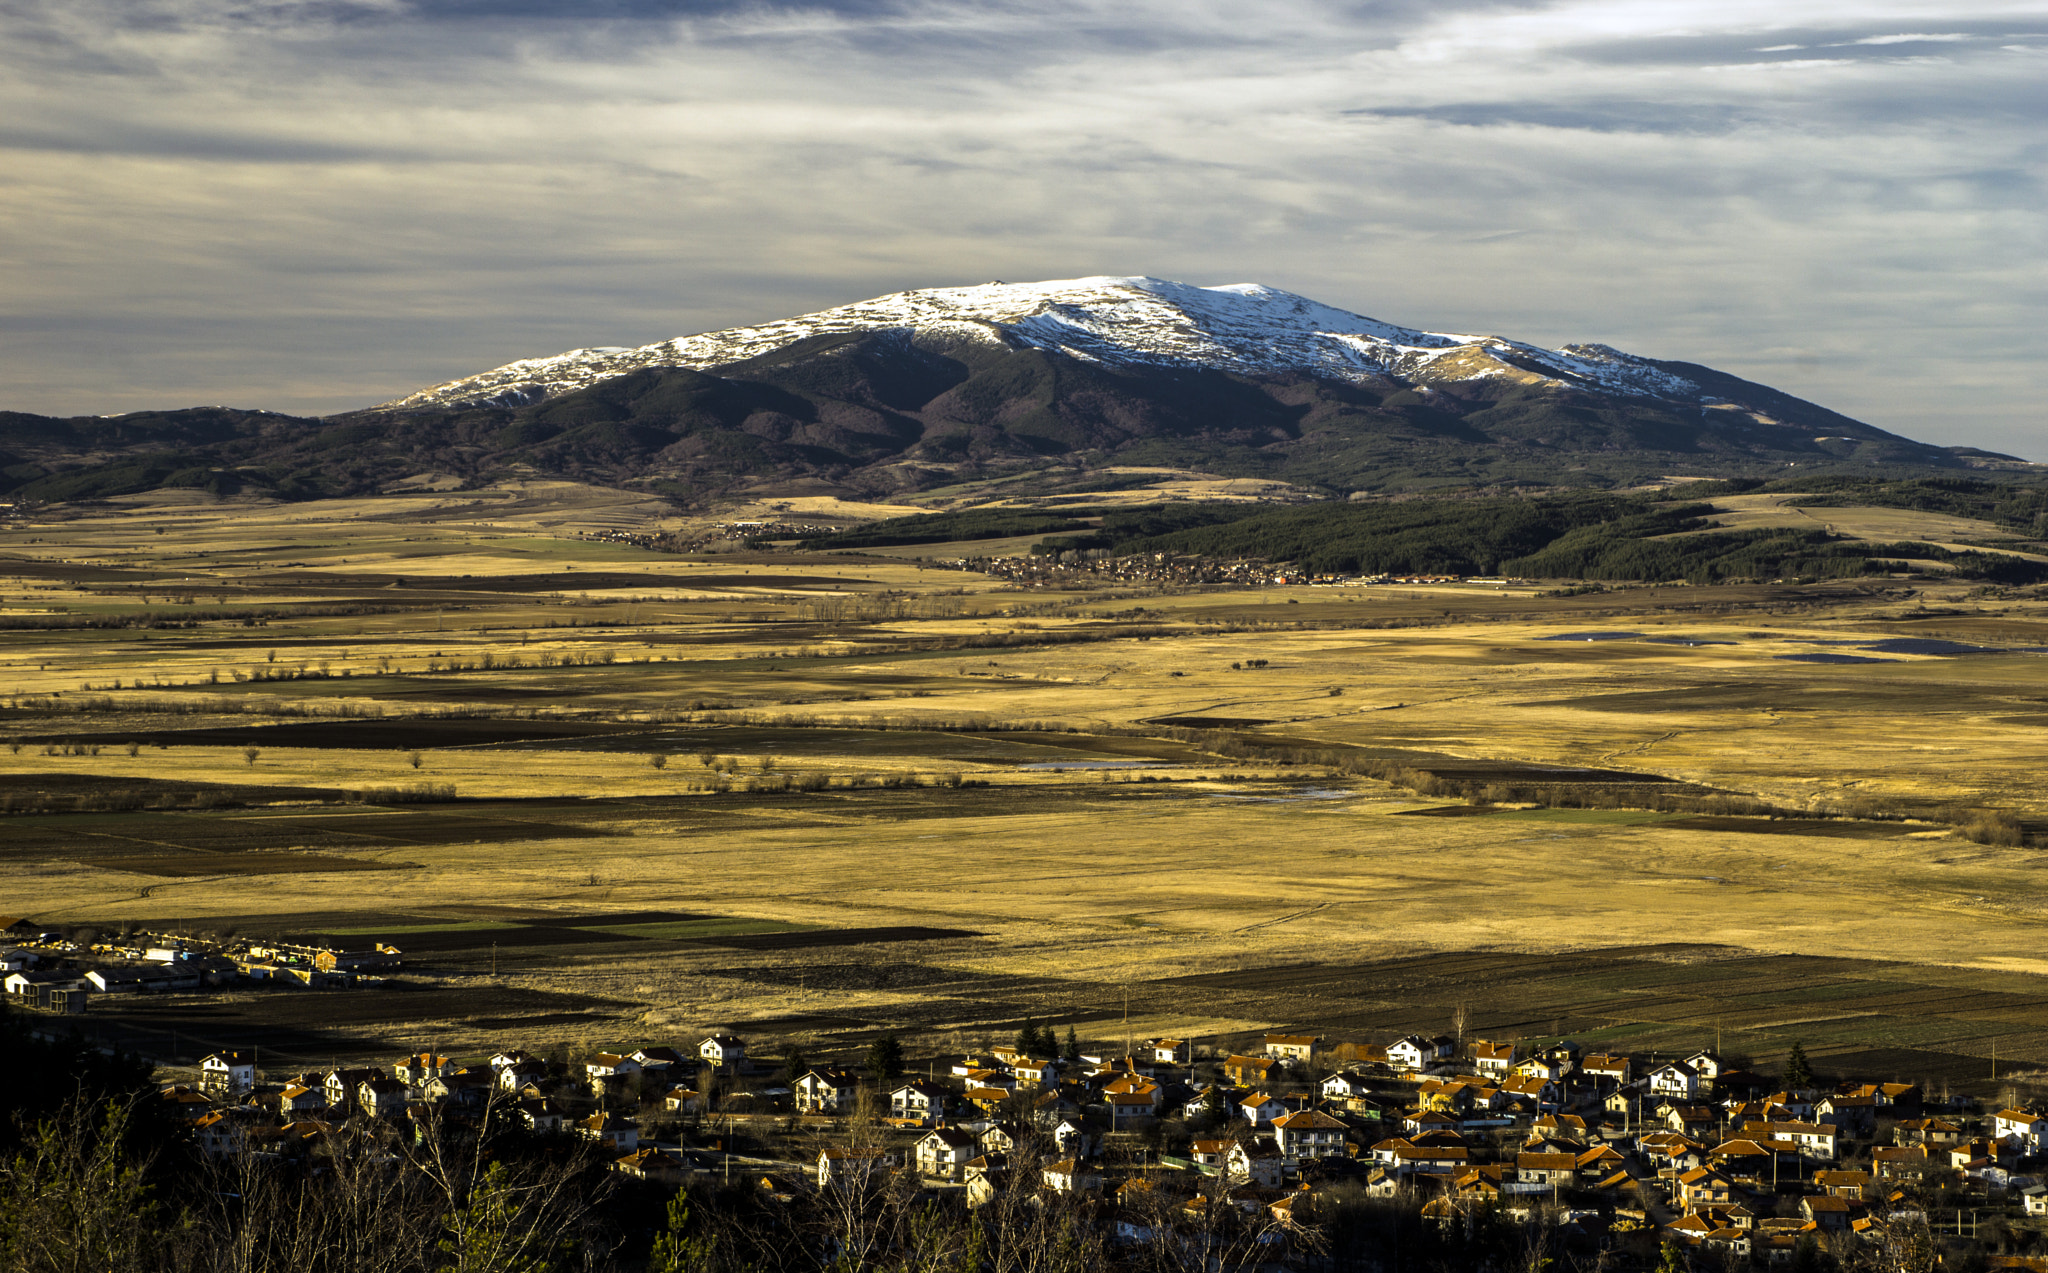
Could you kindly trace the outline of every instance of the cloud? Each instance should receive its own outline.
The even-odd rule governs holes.
[[[1937,43],[1960,42],[1983,38],[1964,33],[1948,33],[1946,34],[1895,34],[1864,37],[1850,42],[1855,45],[1888,45],[1908,43]]]
[[[1396,322],[1560,342],[1581,339],[1724,367],[1915,436],[2009,449],[2033,447],[2044,378],[2031,343],[2048,299],[2024,266],[2048,237],[2039,142],[2045,95],[2029,51],[2048,31],[2041,6],[1992,0],[1958,23],[1930,4],[1571,0],[1277,1],[1256,13],[1210,0],[724,2],[720,0],[362,0],[358,4],[257,0],[0,0],[0,207],[10,285],[0,293],[0,408],[79,412],[221,400],[305,411],[357,406],[520,357],[594,344],[634,344],[922,285],[1102,273],[1270,283]],[[1898,36],[1933,26],[1967,39]]]

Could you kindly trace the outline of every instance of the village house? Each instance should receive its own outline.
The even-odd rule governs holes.
[[[1578,1065],[1578,1072],[1592,1078],[1622,1085],[1630,1083],[1632,1061],[1627,1055],[1596,1054],[1584,1057]]]
[[[1651,1071],[1647,1077],[1649,1091],[1654,1095],[1674,1097],[1690,1102],[1707,1090],[1702,1075],[1690,1064],[1678,1062],[1662,1065]]]
[[[619,1154],[630,1153],[639,1147],[639,1129],[630,1119],[600,1111],[575,1123],[575,1133]]]
[[[1753,1139],[1780,1139],[1794,1142],[1806,1157],[1819,1161],[1832,1162],[1837,1158],[1837,1130],[1833,1125],[1793,1121],[1773,1121],[1769,1122],[1745,1122],[1740,1130],[1742,1134]]]
[[[1014,1086],[1039,1087],[1057,1084],[1060,1072],[1064,1063],[1056,1058],[1043,1059],[1021,1058],[1010,1069],[1008,1077],[1014,1080]],[[998,1074],[989,1077],[999,1080],[1005,1076]],[[1010,1082],[1001,1086],[1013,1086]]]
[[[1497,1080],[1507,1077],[1517,1060],[1517,1046],[1513,1043],[1495,1044],[1485,1040],[1477,1040],[1471,1049],[1471,1056],[1474,1066],[1481,1076]]]
[[[432,1079],[426,1084],[423,1094],[429,1100],[448,1101],[464,1107],[478,1108],[489,1104],[494,1081],[486,1069],[460,1071]]]
[[[1225,1156],[1224,1169],[1226,1184],[1250,1184],[1276,1189],[1281,1184],[1284,1168],[1284,1159],[1276,1144],[1270,1138],[1258,1137],[1248,1143],[1240,1142],[1233,1144]]]
[[[1051,1129],[1050,1133],[1054,1149],[1063,1154],[1087,1156],[1096,1153],[1101,1146],[1102,1138],[1098,1130],[1079,1116],[1070,1116],[1058,1120]]]
[[[403,1079],[379,1076],[362,1080],[355,1088],[356,1105],[369,1117],[389,1117],[403,1114],[411,1092]]]
[[[517,1115],[521,1123],[530,1130],[539,1133],[554,1132],[562,1126],[563,1116],[558,1107],[547,1098],[522,1098],[516,1105]]]
[[[458,1067],[451,1058],[430,1053],[421,1053],[405,1057],[392,1066],[392,1076],[402,1082],[415,1094],[422,1092],[429,1080],[453,1073]]]
[[[170,1117],[189,1122],[203,1116],[211,1110],[211,1101],[203,1094],[191,1088],[180,1085],[171,1085],[161,1090],[161,1098],[170,1108]]]
[[[1233,1055],[1224,1062],[1222,1070],[1227,1081],[1236,1086],[1247,1087],[1264,1085],[1278,1076],[1279,1061],[1269,1057],[1252,1057]]]
[[[1440,1038],[1426,1039],[1420,1036],[1409,1035],[1403,1037],[1388,1045],[1386,1051],[1388,1062],[1394,1069],[1411,1072],[1419,1071],[1449,1057],[1455,1049],[1451,1040]]]
[[[1559,1138],[1578,1141],[1582,1141],[1588,1136],[1589,1129],[1585,1119],[1574,1113],[1544,1114],[1535,1120],[1531,1127],[1531,1136],[1552,1139]]]
[[[1007,1161],[1001,1154],[983,1156],[970,1161],[965,1170],[967,1206],[977,1208],[987,1205],[1003,1190],[1008,1187],[1011,1177]]]
[[[986,1057],[970,1053],[951,1065],[950,1072],[954,1077],[964,1077],[987,1071],[1006,1070],[1005,1064],[991,1055]]]
[[[1154,1087],[1147,1091],[1139,1092],[1106,1092],[1103,1097],[1103,1104],[1110,1118],[1112,1128],[1117,1129],[1135,1120],[1148,1120],[1156,1116],[1158,1105],[1158,1089]]]
[[[1680,1174],[1675,1181],[1674,1198],[1687,1209],[1696,1210],[1705,1206],[1730,1204],[1737,1201],[1735,1186],[1729,1178],[1717,1171],[1704,1167],[1698,1167]]]
[[[738,1067],[744,1064],[746,1057],[746,1044],[741,1038],[727,1034],[720,1034],[705,1039],[699,1044],[698,1055],[704,1063],[717,1067]]]
[[[1032,1129],[1018,1123],[1009,1121],[990,1121],[981,1127],[978,1136],[978,1143],[983,1153],[1011,1154],[1033,1136]]]
[[[929,1132],[915,1143],[915,1159],[918,1169],[923,1175],[949,1180],[961,1180],[967,1163],[980,1155],[981,1151],[973,1135],[955,1128],[939,1127]]]
[[[1842,1135],[1867,1136],[1875,1131],[1878,1104],[1875,1097],[1867,1095],[1832,1095],[1821,1098],[1813,1104],[1810,1120],[1836,1126]]]
[[[1292,1167],[1303,1161],[1346,1157],[1345,1125],[1337,1119],[1315,1110],[1304,1110],[1274,1120],[1274,1139],[1286,1163]]]
[[[1763,1141],[1746,1138],[1735,1138],[1723,1142],[1709,1151],[1708,1162],[1733,1178],[1773,1184],[1781,1174],[1787,1178],[1797,1178],[1801,1156],[1797,1146],[1788,1141],[1776,1140]]]
[[[1813,1184],[1828,1196],[1842,1198],[1852,1201],[1861,1201],[1870,1197],[1874,1184],[1871,1173],[1859,1170],[1819,1170],[1812,1175]]]
[[[11,972],[0,982],[0,986],[10,996],[32,1001],[37,999],[40,988],[57,985],[67,985],[80,980],[75,974],[59,970],[35,970],[23,969]]]
[[[1237,1105],[1239,1115],[1255,1126],[1264,1126],[1287,1112],[1286,1106],[1271,1095],[1261,1092],[1245,1097]]]
[[[223,1112],[215,1111],[203,1115],[191,1124],[195,1139],[200,1150],[209,1157],[219,1158],[239,1153],[246,1143],[243,1129]]]
[[[891,1115],[894,1119],[927,1122],[943,1115],[948,1097],[946,1090],[931,1083],[919,1081],[902,1085],[892,1090],[889,1097]]]
[[[850,1112],[855,1104],[859,1086],[857,1078],[850,1073],[839,1070],[810,1070],[795,1083],[795,1102],[799,1112],[809,1114],[837,1114]]]
[[[630,1054],[632,1060],[638,1063],[643,1071],[652,1071],[664,1073],[681,1070],[687,1063],[684,1057],[672,1048],[661,1046],[639,1048]]]
[[[1332,1101],[1347,1102],[1367,1099],[1371,1096],[1372,1088],[1364,1076],[1349,1071],[1330,1075],[1324,1080],[1319,1089],[1324,1099]]]
[[[118,993],[168,989],[170,979],[156,970],[124,967],[93,968],[84,973],[84,979],[101,993]]]
[[[1518,1152],[1515,1159],[1515,1171],[1518,1182],[1541,1185],[1554,1188],[1568,1187],[1575,1183],[1577,1176],[1577,1156],[1568,1152]]]
[[[1103,1184],[1103,1175],[1099,1164],[1083,1157],[1068,1157],[1047,1165],[1042,1169],[1041,1176],[1044,1187],[1052,1192],[1064,1194],[1078,1194],[1099,1192]]]
[[[1005,1091],[1015,1091],[1019,1085],[1016,1075],[1008,1066],[996,1069],[978,1070],[971,1071],[964,1077],[964,1086],[968,1089],[995,1089]]]
[[[1065,1118],[1076,1117],[1081,1113],[1081,1107],[1072,1099],[1059,1091],[1047,1091],[1039,1094],[1032,1099],[1030,1106],[1030,1116],[1035,1125],[1048,1129]]]
[[[694,1089],[679,1085],[669,1089],[663,1096],[663,1105],[665,1112],[685,1115],[696,1114],[702,1111],[702,1093]]]
[[[690,1168],[685,1160],[656,1146],[638,1149],[615,1160],[612,1165],[613,1170],[637,1179],[667,1186],[679,1185]]]
[[[285,1115],[294,1115],[308,1113],[318,1113],[325,1110],[329,1104],[326,1093],[322,1087],[309,1087],[300,1083],[292,1083],[285,1087],[279,1097],[280,1112]]]
[[[610,1052],[601,1052],[585,1063],[584,1069],[587,1086],[594,1096],[620,1091],[637,1078],[641,1070],[639,1063],[627,1055]]]
[[[1166,1038],[1145,1040],[1143,1048],[1155,1063],[1184,1067],[1192,1065],[1192,1045],[1186,1040]]]
[[[1916,1145],[1908,1147],[1877,1148],[1872,1150],[1872,1170],[1879,1179],[1888,1179],[1921,1175],[1929,1164],[1930,1156],[1925,1146]]]
[[[1919,1119],[1903,1120],[1894,1125],[1894,1141],[1899,1145],[1922,1143],[1937,1146],[1945,1146],[1962,1139],[1962,1127],[1951,1120],[1937,1117]]]
[[[385,1077],[380,1070],[364,1067],[341,1067],[328,1072],[323,1084],[330,1108],[339,1111],[346,1110],[355,1106],[360,1085],[365,1081]]]
[[[1264,1049],[1267,1056],[1277,1059],[1306,1063],[1310,1060],[1315,1049],[1322,1041],[1319,1036],[1298,1035],[1279,1033],[1267,1033],[1264,1038]]]
[[[548,1065],[537,1059],[527,1058],[512,1062],[496,1069],[497,1085],[502,1092],[516,1094],[531,1086],[539,1086],[548,1076]]]
[[[239,1051],[211,1053],[200,1062],[200,1090],[212,1096],[221,1097],[240,1096],[253,1090],[256,1080],[255,1063],[249,1055]]]
[[[2015,1108],[2006,1108],[1997,1112],[1993,1119],[1993,1137],[2015,1144],[2022,1154],[2030,1156],[2041,1152],[2044,1140],[2048,1140],[2048,1117]]]
[[[1374,1144],[1372,1151],[1375,1158],[1402,1176],[1417,1174],[1449,1177],[1467,1167],[1470,1162],[1470,1149],[1462,1144],[1437,1143],[1434,1137],[1417,1137],[1412,1140],[1396,1138]]]
[[[1499,1090],[1507,1102],[1522,1102],[1527,1104],[1532,1111],[1555,1109],[1563,1103],[1565,1090],[1558,1081],[1531,1076],[1514,1076],[1503,1081]]]

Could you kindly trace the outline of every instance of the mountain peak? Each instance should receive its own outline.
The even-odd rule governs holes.
[[[1012,348],[1036,348],[1107,366],[1202,369],[1257,376],[1296,374],[1355,381],[1395,378],[1424,382],[1489,376],[1583,386],[1642,396],[1697,400],[1698,386],[1645,360],[1598,344],[1551,350],[1503,338],[1423,331],[1363,316],[1257,283],[1198,286],[1145,276],[1095,276],[1075,279],[915,289],[773,322],[686,336],[635,348],[597,347],[513,362],[487,372],[443,383],[380,406],[385,410],[528,405],[638,370],[665,366],[707,371],[758,358],[804,340],[824,336],[895,331],[915,339],[986,341]]]

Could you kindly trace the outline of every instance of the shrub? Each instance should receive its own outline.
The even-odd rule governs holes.
[[[2017,818],[2004,810],[1979,810],[1970,816],[1960,830],[1964,838],[1978,844],[2012,847],[2022,846],[2025,842],[2024,831]]]

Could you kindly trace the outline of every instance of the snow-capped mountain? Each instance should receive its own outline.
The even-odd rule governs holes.
[[[1071,280],[912,290],[775,322],[687,336],[635,348],[603,346],[519,361],[382,404],[382,410],[524,406],[647,368],[683,368],[701,371],[731,367],[819,337],[886,333],[932,349],[979,342],[1001,350],[1038,349],[1111,368],[1203,369],[1247,376],[1303,374],[1342,380],[1395,380],[1420,385],[1488,377],[1687,402],[1708,399],[1699,385],[1643,359],[1600,345],[1571,345],[1555,351],[1504,338],[1420,331],[1349,313],[1295,294],[1254,284],[1201,287],[1146,277],[1094,277]]]
[[[1766,476],[1797,472],[1930,472],[2018,463],[2010,458],[1920,444],[1762,385],[1695,364],[1647,359],[1593,344],[1547,349],[1517,340],[1401,327],[1259,285],[1198,287],[1143,277],[911,290],[799,317],[628,348],[593,348],[518,362],[324,421],[214,408],[70,422],[0,413],[0,466],[38,500],[175,485],[230,492],[253,487],[291,498],[373,491],[425,471],[485,480],[512,474],[547,474],[659,491],[686,502],[746,493],[890,495],[1000,478],[1006,495],[1074,496],[1154,481],[1161,470],[1275,479],[1329,495],[1468,487],[1624,486],[1671,475]]]

